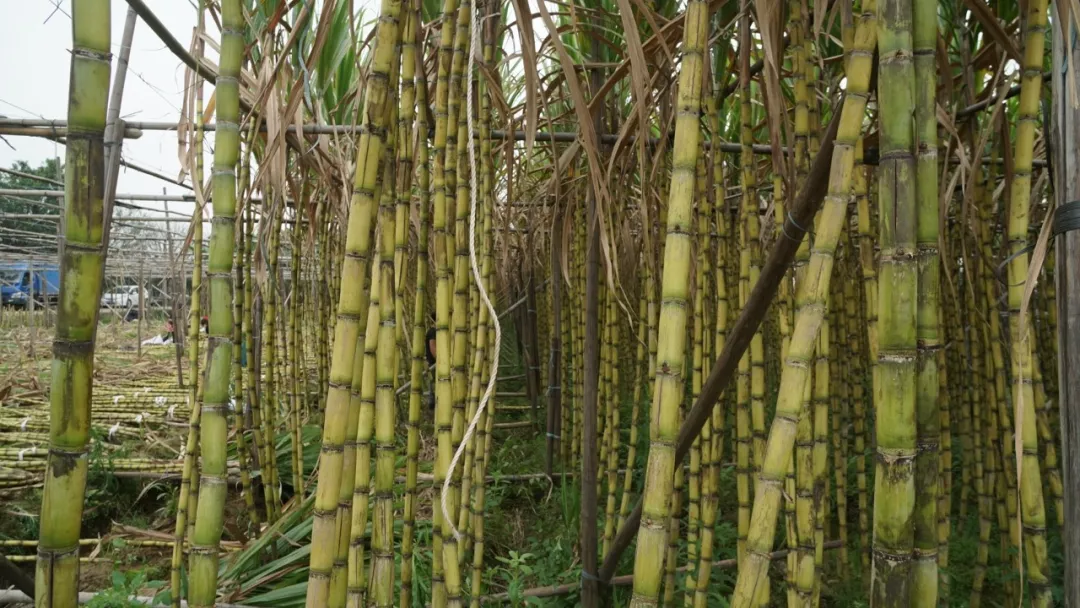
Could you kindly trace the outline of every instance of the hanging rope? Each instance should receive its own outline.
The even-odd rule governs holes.
[[[468,236],[470,268],[481,299],[489,314],[494,330],[494,341],[491,354],[491,369],[487,386],[475,412],[450,463],[442,488],[440,505],[444,519],[448,523],[455,538],[460,540],[461,535],[454,524],[455,518],[450,515],[447,503],[450,485],[454,472],[472,437],[493,392],[497,379],[501,340],[501,327],[496,312],[483,283],[478,266],[475,245],[477,200],[478,198],[477,169],[474,133],[473,90],[472,82],[475,69],[474,65],[480,29],[480,24],[476,12],[476,0],[470,7],[471,26],[467,70],[468,81],[466,95],[466,110],[471,187]]]

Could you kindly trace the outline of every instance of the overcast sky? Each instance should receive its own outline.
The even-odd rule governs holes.
[[[71,47],[71,0],[52,0],[19,0],[5,3],[8,9],[0,23],[0,93],[0,115],[12,118],[66,119]],[[183,95],[184,66],[141,20],[135,30],[121,113],[125,119],[147,121],[178,121]],[[123,157],[127,160],[170,176],[178,176],[176,132],[144,132],[141,139],[124,141]],[[9,167],[15,160],[24,160],[35,166],[54,156],[64,157],[63,146],[42,138],[5,136],[0,143],[0,166]],[[177,39],[187,46],[196,22],[196,10],[188,0],[158,0],[148,3]],[[117,193],[161,193],[164,186],[170,194],[189,193],[184,188],[120,167]],[[112,2],[112,45],[114,72],[128,5],[119,0]],[[170,202],[170,209],[191,213],[192,205]],[[139,203],[143,206],[161,208],[158,203]]]
[[[4,0],[6,9],[0,25],[0,117],[66,120],[71,46],[71,0]],[[178,121],[183,100],[185,67],[140,19],[136,27],[120,116],[131,121]],[[179,174],[176,132],[144,131],[141,138],[124,140],[123,159],[170,176]],[[6,136],[0,142],[0,166],[9,167],[17,160],[24,160],[35,166],[54,156],[64,157],[63,146],[42,138]],[[196,22],[195,0],[153,0],[147,3],[178,41],[186,47],[190,41]],[[191,191],[121,166],[117,194],[152,193],[189,194]],[[128,6],[123,0],[113,0],[112,5],[112,44],[114,74]],[[353,3],[357,10],[364,9],[365,27],[378,11],[378,0],[358,0]],[[170,203],[170,209],[190,214],[194,205],[183,203]],[[212,134],[208,134],[205,147],[207,168],[211,162]],[[219,37],[212,20],[207,19],[211,37]],[[139,202],[141,206],[162,209],[161,203]],[[208,99],[213,89],[207,85],[204,95]],[[216,62],[209,47],[208,54]]]

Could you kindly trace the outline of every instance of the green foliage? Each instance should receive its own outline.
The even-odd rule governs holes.
[[[146,606],[141,602],[133,599],[141,589],[156,589],[163,585],[163,581],[147,582],[147,575],[142,569],[126,573],[119,570],[114,570],[111,575],[112,588],[97,594],[86,604],[90,608],[132,608]]]
[[[511,550],[508,557],[496,556],[496,559],[501,565],[492,569],[496,579],[505,583],[507,591],[510,597],[511,605],[516,607],[523,604],[524,600],[522,593],[525,589],[524,583],[526,579],[534,574],[534,570],[528,562],[535,556],[531,553],[527,553]]]

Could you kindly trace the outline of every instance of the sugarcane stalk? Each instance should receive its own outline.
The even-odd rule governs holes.
[[[403,515],[401,585],[399,607],[411,608],[417,494],[416,490],[419,455],[419,429],[421,414],[423,379],[426,369],[427,342],[425,338],[427,286],[427,278],[429,262],[428,249],[430,175],[427,137],[419,137],[417,154],[418,182],[418,221],[419,229],[416,250],[415,295],[413,314],[412,358],[410,370],[410,392],[408,406],[406,449],[406,477]],[[418,22],[420,18],[419,2],[414,2],[406,33],[403,37],[403,85],[410,70],[408,58],[412,46],[413,61],[416,61],[415,46],[420,43]],[[427,85],[424,70],[414,70],[415,80],[416,104],[422,108],[427,108]],[[425,110],[416,114],[416,128],[419,133],[427,133],[427,119]]]
[[[372,488],[372,438],[375,432],[376,362],[379,335],[381,286],[377,259],[372,261],[371,290],[367,327],[364,336],[362,363],[358,372],[360,381],[354,374],[354,398],[357,402],[358,421],[356,434],[355,467],[347,557],[345,606],[352,608],[366,606],[370,569],[365,562],[366,539],[370,509],[370,496]],[[338,581],[331,579],[332,601],[336,602]]]
[[[289,427],[291,438],[291,455],[292,481],[294,493],[299,496],[304,496],[302,427],[300,411],[300,394],[299,369],[302,358],[298,353],[300,349],[300,342],[298,338],[298,320],[301,289],[300,273],[301,265],[301,245],[302,205],[298,205],[294,215],[294,221],[291,231],[291,272],[287,336],[288,365],[287,374],[289,385],[288,397],[289,401]]]
[[[88,467],[88,447],[91,411],[94,343],[104,261],[103,233],[105,176],[104,165],[104,136],[110,72],[110,2],[106,0],[83,0],[71,3],[72,43],[68,113],[68,131],[65,162],[64,241],[61,258],[61,284],[57,310],[50,394],[49,465],[44,482],[37,563],[35,606],[65,608],[77,606],[79,557],[78,548]]]
[[[938,35],[938,5],[932,0],[912,0],[912,41],[914,54],[915,102],[914,117],[916,168],[915,179],[917,283],[916,340],[917,345],[915,412],[918,450],[915,463],[914,547],[911,576],[912,606],[935,606],[938,602],[938,523],[937,518],[941,421],[939,409],[940,389],[939,371],[943,366],[940,333],[940,258],[938,250],[939,228],[936,95],[937,81],[936,47]]]
[[[330,576],[338,545],[339,498],[342,487],[345,436],[359,326],[367,308],[367,291],[355,288],[368,270],[371,247],[371,232],[375,211],[374,190],[380,175],[388,115],[387,111],[389,71],[397,53],[399,37],[398,18],[401,8],[401,0],[383,0],[381,4],[360,122],[365,127],[357,146],[353,196],[350,203],[348,228],[344,246],[345,254],[338,277],[335,282],[339,283],[334,334],[315,503],[311,554],[306,604],[308,608],[320,608],[328,604],[330,592]]]
[[[243,202],[237,214],[234,229],[237,239],[235,247],[235,273],[233,296],[233,366],[232,375],[234,403],[242,405],[245,401],[243,361],[241,355],[245,338],[244,328],[245,318],[244,314],[245,294],[249,289],[247,282],[248,272],[246,265],[249,233],[245,232],[245,216],[250,214],[250,197],[246,196],[250,178],[251,147],[255,132],[253,120],[246,137],[237,193]],[[247,445],[247,421],[245,408],[241,405],[235,419],[235,433],[237,444],[237,451],[241,472],[241,486],[247,512],[252,527],[257,529],[259,521],[252,488],[251,473],[254,468]],[[249,349],[246,356],[252,356]]]
[[[686,297],[689,275],[690,237],[693,196],[700,133],[698,124],[701,104],[702,71],[709,17],[709,5],[701,0],[694,0],[688,4],[685,21],[678,95],[679,112],[676,123],[671,182],[667,211],[661,306],[654,399],[650,420],[650,447],[643,499],[643,514],[638,535],[634,571],[635,576],[631,606],[654,606],[660,594],[660,570],[668,538],[667,522],[672,513],[670,507],[675,465],[675,441],[679,424],[679,411],[683,393],[683,369],[685,365],[686,319]]]
[[[214,606],[216,601],[219,552],[228,487],[226,454],[230,400],[229,380],[233,345],[233,311],[230,306],[233,298],[232,266],[235,235],[237,185],[235,172],[240,152],[240,114],[238,77],[244,49],[244,20],[239,0],[222,2],[221,11],[222,26],[220,76],[215,89],[217,126],[212,179],[214,187],[213,214],[208,268],[210,307],[206,372],[201,388],[204,399],[194,405],[201,409],[200,432],[201,473],[199,504],[195,514],[191,546],[188,602],[190,606]]]
[[[753,525],[747,540],[745,560],[740,568],[732,604],[739,607],[757,606],[760,588],[766,586],[768,554],[772,547],[782,486],[790,462],[803,395],[824,309],[824,298],[829,285],[833,253],[841,232],[850,190],[855,148],[860,133],[868,92],[873,48],[877,37],[876,3],[871,0],[864,3],[857,23],[854,48],[848,62],[846,95],[843,102],[833,153],[828,192],[815,230],[815,246],[796,297],[796,316],[787,358],[784,365],[776,410],[754,505]]]
[[[1034,366],[1031,339],[1031,314],[1022,315],[1025,282],[1029,280],[1029,257],[1026,251],[1030,213],[1032,162],[1036,124],[1038,120],[1045,41],[1048,24],[1046,0],[1035,0],[1027,4],[1020,98],[1018,108],[1011,188],[1006,230],[1010,254],[1007,261],[1010,358],[1017,451],[1016,477],[1020,492],[1020,513],[1025,534],[1023,551],[1026,556],[1028,582],[1033,606],[1047,606],[1052,604],[1046,543],[1046,519],[1041,477],[1035,397],[1033,382]]]
[[[433,184],[433,224],[435,257],[436,299],[435,431],[437,439],[437,446],[434,481],[437,488],[441,488],[447,472],[451,455],[452,394],[450,380],[451,365],[450,320],[451,293],[447,222],[447,200],[453,184],[448,182],[447,169],[456,163],[451,153],[449,132],[452,124],[448,116],[448,105],[455,24],[458,0],[444,0],[437,66],[437,77],[434,107],[435,120],[433,144],[432,180]],[[447,604],[447,592],[445,584],[442,529],[444,525],[441,509],[434,509],[433,520],[432,606],[442,608]]]

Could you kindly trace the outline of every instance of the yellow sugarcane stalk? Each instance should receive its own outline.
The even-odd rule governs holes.
[[[855,34],[855,43],[848,65],[846,94],[841,111],[840,122],[834,146],[828,192],[815,232],[815,245],[796,299],[796,315],[792,336],[782,374],[778,401],[754,505],[744,561],[740,567],[732,604],[737,607],[756,606],[762,589],[767,586],[768,554],[772,547],[783,482],[789,465],[805,386],[824,310],[823,300],[828,289],[833,260],[832,255],[842,230],[850,191],[855,148],[861,129],[869,85],[873,49],[877,36],[876,2],[864,1]]]
[[[363,284],[371,248],[370,232],[375,210],[374,188],[381,171],[387,113],[389,70],[398,51],[400,0],[382,0],[361,119],[365,127],[358,141],[353,197],[350,204],[348,229],[344,247],[346,254],[342,264],[327,401],[320,456],[312,535],[312,547],[306,603],[308,608],[321,608],[329,603],[330,576],[338,542],[338,503],[342,479],[343,451],[359,325],[366,310],[367,291],[355,287]]]

